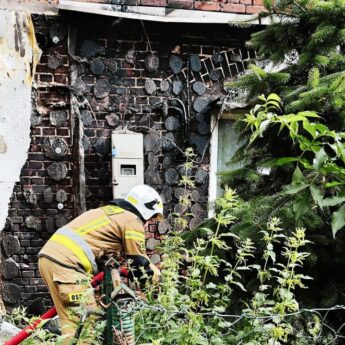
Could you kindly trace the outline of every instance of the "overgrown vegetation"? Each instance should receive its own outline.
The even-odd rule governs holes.
[[[311,278],[302,274],[303,263],[309,255],[304,248],[308,242],[305,238],[305,228],[298,228],[291,232],[291,236],[286,236],[278,218],[272,218],[267,223],[267,228],[260,235],[265,246],[260,259],[252,241],[248,238],[241,239],[231,232],[231,227],[237,219],[232,215],[240,204],[236,194],[233,190],[226,188],[224,195],[216,201],[216,211],[213,219],[218,226],[214,228],[202,228],[205,238],[196,239],[191,249],[186,247],[180,234],[176,232],[166,237],[162,250],[164,257],[164,266],[162,272],[162,281],[158,289],[152,286],[147,286],[146,291],[149,307],[141,310],[135,315],[138,339],[138,344],[246,344],[250,345],[279,344],[325,344],[333,338],[322,329],[322,321],[317,313],[303,314],[295,297],[295,289],[305,288],[304,281]],[[232,314],[233,292],[237,290],[246,291],[242,276],[248,271],[254,272],[259,285],[253,296],[243,299],[239,304],[240,314]],[[234,252],[234,261],[226,261],[216,254],[217,250],[223,252]]]
[[[255,247],[254,242],[248,237],[238,236],[232,231],[240,220],[234,215],[243,213],[243,203],[232,189],[226,188],[224,195],[215,202],[215,214],[210,223],[211,227],[200,228],[200,237],[194,241],[192,248],[185,246],[180,226],[188,223],[181,220],[188,216],[188,211],[176,214],[179,226],[175,232],[168,235],[161,250],[164,257],[162,281],[158,288],[148,284],[145,290],[148,303],[142,303],[140,308],[133,308],[136,325],[137,344],[161,345],[166,344],[244,344],[251,345],[308,344],[336,344],[338,334],[330,332],[318,310],[305,310],[301,308],[295,293],[298,288],[306,288],[304,281],[312,278],[303,274],[303,267],[310,254],[304,249],[309,242],[305,237],[306,233],[305,228],[298,228],[290,231],[282,226],[279,218],[273,216],[256,236],[261,240],[259,249]],[[23,344],[60,344],[63,339],[40,328]],[[185,206],[188,188],[193,186],[187,180],[193,178],[185,176],[183,181],[186,191],[180,202]],[[256,282],[251,294],[247,294],[248,272]],[[26,323],[30,321],[20,311],[15,319],[21,319]],[[237,295],[240,291],[242,297],[239,302]],[[191,157],[193,152],[187,151],[187,157]],[[233,303],[238,304],[234,313]]]
[[[186,192],[180,198],[181,212],[175,213],[177,228],[164,239],[161,251],[163,258],[162,280],[158,289],[148,283],[145,291],[149,304],[135,314],[138,344],[246,344],[250,345],[281,344],[317,344],[336,343],[336,337],[325,329],[321,315],[315,310],[307,312],[301,309],[295,295],[295,289],[306,288],[304,281],[312,278],[303,274],[303,266],[310,254],[304,248],[309,242],[305,237],[306,229],[300,227],[290,231],[283,229],[280,220],[274,216],[267,221],[266,228],[260,231],[261,247],[258,251],[251,238],[238,236],[231,231],[238,221],[235,214],[239,213],[243,202],[232,189],[226,187],[224,195],[216,200],[214,207],[214,215],[208,223],[210,226],[200,228],[195,239],[186,244],[181,228],[186,227],[189,214],[186,202],[194,185],[191,174],[193,153],[189,148],[186,152],[185,174],[180,181]],[[248,271],[256,283],[256,288],[251,295],[246,292],[247,277]],[[242,298],[239,302],[237,295],[240,290]],[[236,314],[233,307],[236,302]]]
[[[199,237],[194,240],[192,246],[186,246],[181,229],[187,222],[189,215],[186,200],[193,185],[193,179],[191,175],[193,151],[189,149],[186,152],[186,173],[180,181],[186,192],[180,198],[181,212],[175,213],[177,228],[166,237],[160,250],[163,256],[162,279],[158,287],[148,283],[144,290],[146,301],[136,302],[126,306],[126,314],[131,313],[135,319],[136,331],[136,344],[149,345],[195,345],[200,344],[225,345],[276,345],[283,344],[304,345],[337,343],[337,332],[331,333],[318,310],[302,310],[296,296],[296,289],[306,289],[305,281],[313,279],[303,273],[303,267],[310,254],[304,249],[309,242],[305,237],[306,228],[285,229],[277,216],[267,220],[265,228],[260,231],[261,247],[258,251],[250,237],[238,237],[232,230],[238,220],[234,214],[240,212],[242,202],[234,190],[226,187],[224,195],[216,200],[214,207],[214,215],[208,225],[201,228]],[[59,344],[64,340],[40,327],[24,344]],[[256,282],[256,287],[251,294],[247,294],[247,278],[248,272]],[[17,314],[13,315],[11,320],[30,323],[20,309]],[[104,320],[91,331],[102,333]],[[85,327],[85,332],[80,336],[87,340],[89,327]],[[242,293],[242,299],[238,300],[238,292]],[[236,313],[233,307],[237,303]]]
[[[234,159],[240,165],[240,169],[223,172],[223,184],[234,187],[244,201],[235,215],[239,220],[231,230],[239,236],[248,236],[260,246],[259,231],[264,228],[267,218],[277,216],[290,229],[301,226],[307,229],[307,238],[315,244],[306,248],[310,253],[305,265],[306,273],[314,277],[307,294],[299,294],[303,305],[328,307],[345,303],[345,277],[339,273],[345,271],[345,259],[343,255],[345,244],[345,148],[344,144],[345,112],[344,94],[345,78],[344,42],[345,38],[345,2],[341,0],[288,0],[274,1],[266,0],[266,5],[269,12],[266,16],[274,15],[275,21],[262,31],[254,33],[249,44],[258,52],[258,60],[248,73],[228,87],[238,87],[253,109],[237,123],[243,137],[243,145]]]

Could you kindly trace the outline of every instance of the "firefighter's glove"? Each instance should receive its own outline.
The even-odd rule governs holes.
[[[150,267],[150,268],[153,272],[152,281],[154,285],[158,285],[161,277],[161,273],[159,269],[153,264],[151,262]]]

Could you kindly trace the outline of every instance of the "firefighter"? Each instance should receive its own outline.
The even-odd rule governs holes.
[[[151,275],[154,283],[159,282],[160,272],[150,261],[145,252],[145,230],[150,222],[160,220],[163,215],[163,204],[160,196],[154,189],[146,185],[139,185],[132,188],[125,199],[116,199],[105,206],[85,212],[55,232],[38,254],[38,264],[41,275],[49,290],[60,319],[62,335],[66,337],[63,343],[65,345],[72,343],[81,316],[80,309],[95,310],[94,316],[98,308],[89,277],[98,273],[98,267],[105,257],[114,256],[118,257],[121,252],[127,259],[131,259],[131,266],[138,269],[142,266]],[[88,341],[81,344],[93,344],[92,337]]]

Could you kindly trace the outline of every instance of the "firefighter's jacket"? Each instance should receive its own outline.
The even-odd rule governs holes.
[[[150,262],[146,254],[145,243],[145,236],[144,223],[136,214],[116,205],[108,205],[100,208],[87,211],[56,231],[44,246],[38,255],[40,257],[45,257],[65,267],[83,271],[92,274],[96,274],[98,270],[98,265],[105,256],[113,255],[118,256],[121,252],[133,259],[142,266],[148,266]]]

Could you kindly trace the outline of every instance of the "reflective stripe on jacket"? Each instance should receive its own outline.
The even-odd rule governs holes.
[[[61,228],[49,239],[52,241],[54,241],[63,245],[66,247],[77,256],[84,269],[87,273],[94,274],[98,273],[98,268],[95,259],[95,257],[90,246],[78,233],[74,232],[67,228]]]

